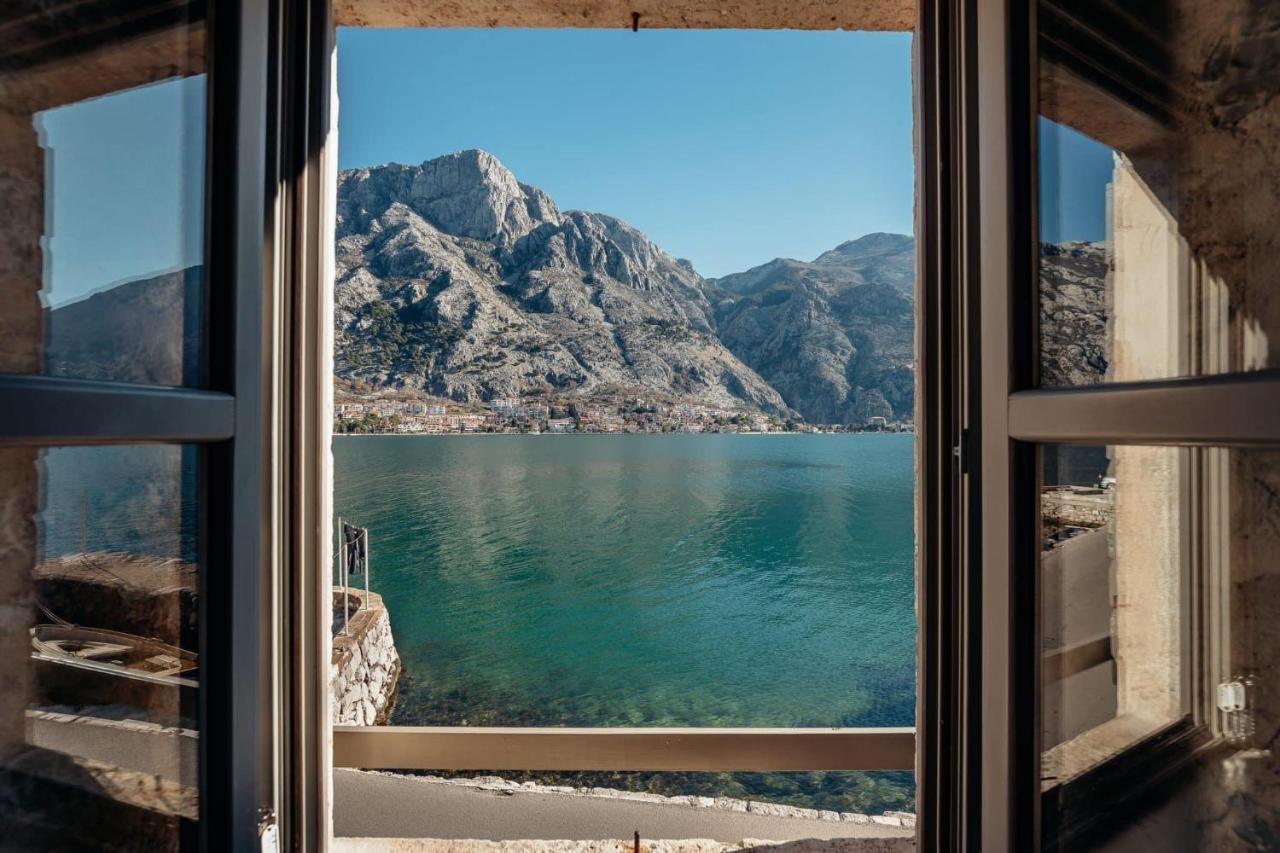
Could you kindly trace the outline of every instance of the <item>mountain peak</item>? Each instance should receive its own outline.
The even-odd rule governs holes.
[[[914,240],[913,236],[881,232],[873,232],[855,239],[847,241],[828,251],[823,253],[814,260],[814,264],[841,264],[851,259],[914,252]]]
[[[339,210],[339,233],[364,230],[395,203],[404,204],[439,230],[452,236],[486,240],[507,248],[542,223],[560,224],[562,217],[554,202],[541,190],[521,183],[492,153],[479,149],[467,149],[427,160],[418,166],[392,164],[348,170],[339,177],[339,195],[344,201]]]

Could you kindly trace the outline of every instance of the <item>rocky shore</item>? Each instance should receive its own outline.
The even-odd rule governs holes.
[[[389,616],[380,595],[370,592],[364,606],[352,614],[344,629],[339,634],[336,626],[333,642],[330,682],[333,723],[349,725],[382,725],[386,723],[393,709],[401,667],[400,659],[392,636]],[[342,587],[334,587],[335,627],[341,618]],[[354,609],[366,594],[363,590],[351,589],[350,606]]]

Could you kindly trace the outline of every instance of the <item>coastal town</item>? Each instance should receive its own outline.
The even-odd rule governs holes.
[[[508,433],[513,434],[625,433],[648,434],[679,433],[743,433],[748,434],[783,433],[911,432],[912,423],[875,417],[860,425],[811,425],[796,417],[783,418],[745,409],[728,409],[681,401],[658,401],[637,397],[587,402],[544,398],[534,399],[508,398],[470,404],[435,398],[409,399],[383,396],[334,402],[334,433],[440,434]]]

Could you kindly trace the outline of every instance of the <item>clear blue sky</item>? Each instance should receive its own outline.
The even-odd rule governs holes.
[[[1113,152],[1109,147],[1069,127],[1041,117],[1038,127],[1040,167],[1039,198],[1040,237],[1043,242],[1100,241],[1107,239],[1106,187],[1111,181],[1113,169]]]
[[[154,84],[46,111],[34,118],[46,156],[46,253],[44,298],[51,307],[74,301],[113,283],[201,263],[203,254],[204,150],[206,77],[202,75]]]
[[[456,150],[481,147],[495,154],[519,179],[545,189],[560,206],[613,214],[637,226],[669,252],[692,260],[702,274],[712,276],[742,270],[779,256],[809,259],[842,242],[875,230],[912,234],[914,197],[910,34],[777,31],[559,30],[411,30],[340,29],[338,56],[340,164],[343,168],[389,162],[416,163]]]

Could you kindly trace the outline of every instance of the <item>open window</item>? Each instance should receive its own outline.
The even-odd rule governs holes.
[[[364,804],[378,797],[403,833],[500,839],[527,819],[521,803],[595,792],[527,824],[536,837],[596,838],[617,797],[647,798],[656,815],[633,827],[644,837],[913,835],[917,658],[915,516],[916,267],[911,34],[661,29],[642,19],[639,29],[337,30],[340,166],[335,179],[334,433],[334,445],[335,579],[331,686],[336,834],[369,834]],[[436,800],[472,795],[472,824],[408,805]],[[570,78],[595,68],[570,96],[545,98],[546,81]],[[406,116],[401,105],[431,91],[431,108]],[[511,804],[466,789],[509,785]],[[456,70],[478,54],[495,60],[462,76]],[[762,815],[796,817],[794,827],[756,823]],[[846,97],[832,105],[827,82],[839,80]],[[540,74],[512,79],[513,70],[538,65]],[[760,130],[730,141],[744,122]]]
[[[1275,733],[1266,690],[1259,591],[1274,581],[1266,565],[1276,543],[1260,517],[1275,517],[1273,448],[1280,442],[1271,247],[1275,239],[1274,163],[1261,139],[1275,89],[1249,52],[1263,25],[1255,13],[1178,2],[1119,9],[1119,5],[1042,3],[980,12],[976,22],[993,56],[977,94],[993,123],[980,131],[983,223],[1009,223],[980,239],[978,416],[972,421],[979,449],[974,504],[981,518],[974,581],[983,591],[983,849],[1126,849],[1142,831],[1166,840],[1171,849],[1216,849],[1241,817],[1211,791],[1222,766],[1237,767],[1245,804],[1267,796],[1255,773],[1272,761],[1256,749]],[[1245,821],[1258,838],[1275,838],[1273,820]]]

